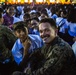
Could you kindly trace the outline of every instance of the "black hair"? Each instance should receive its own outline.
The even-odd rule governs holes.
[[[26,31],[25,27],[27,27],[26,23],[22,21],[18,22],[13,25],[13,30],[15,31],[19,29],[24,31],[25,32]]]
[[[30,14],[29,13],[26,13],[25,12],[24,17],[29,18],[30,18]]]
[[[36,17],[35,17],[30,20],[36,20],[38,23],[39,21],[40,20]]]
[[[57,28],[56,23],[52,18],[45,18],[41,20],[40,23],[46,23],[46,22],[50,24],[52,27],[56,29]]]

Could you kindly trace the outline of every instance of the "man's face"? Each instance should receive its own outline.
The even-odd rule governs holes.
[[[56,36],[56,30],[53,28],[52,28],[50,24],[46,22],[47,23],[40,23],[39,28],[40,35],[42,39],[45,44],[49,44]]]
[[[23,42],[27,39],[28,33],[27,31],[24,31],[20,29],[17,29],[15,32],[16,37],[18,37],[21,41],[22,42]]]

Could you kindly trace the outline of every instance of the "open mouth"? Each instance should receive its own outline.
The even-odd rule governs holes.
[[[45,42],[48,38],[49,37],[44,37],[43,39]]]

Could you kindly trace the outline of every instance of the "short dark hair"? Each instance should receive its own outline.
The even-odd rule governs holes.
[[[24,17],[29,18],[30,18],[30,14],[29,13],[26,13],[25,12]]]
[[[46,23],[46,22],[50,24],[52,27],[56,29],[57,28],[56,23],[52,18],[45,18],[41,20],[40,23]]]
[[[13,28],[14,31],[18,30],[16,29],[20,29],[24,31],[25,31],[25,27],[27,27],[26,23],[22,21],[14,23]]]
[[[37,20],[35,21],[39,22],[39,19],[36,17],[30,19],[33,20]]]

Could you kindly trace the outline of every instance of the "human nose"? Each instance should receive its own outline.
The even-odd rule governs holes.
[[[20,34],[21,36],[24,35],[24,32],[21,31]]]

